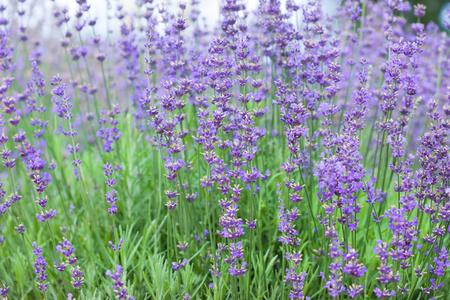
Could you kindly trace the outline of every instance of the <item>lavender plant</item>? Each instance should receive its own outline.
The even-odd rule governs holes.
[[[66,7],[57,2],[22,0],[0,5],[0,234],[0,296],[4,299],[445,299],[449,294],[450,167],[450,53],[449,22],[422,24],[429,3],[417,4],[403,0],[294,1],[260,0],[252,10],[245,0],[217,0],[219,16],[212,22],[199,0],[173,5],[161,0],[138,0],[124,7],[113,1],[76,0],[74,5]],[[52,18],[41,18],[34,11],[52,6]],[[48,29],[49,34],[32,25],[37,23]],[[337,5],[332,12],[326,8],[332,3]],[[93,9],[104,4],[104,10]]]

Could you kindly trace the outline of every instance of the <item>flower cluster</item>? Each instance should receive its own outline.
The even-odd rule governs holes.
[[[112,215],[116,214],[118,209],[117,208],[116,204],[117,200],[118,200],[116,195],[118,193],[114,188],[116,181],[112,176],[114,172],[114,169],[111,163],[106,163],[103,167],[105,176],[108,178],[105,182],[105,183],[108,187],[109,191],[105,194],[107,203],[111,205],[111,206],[112,207],[108,208],[108,213]]]
[[[3,288],[0,288],[0,295],[2,296],[2,300],[5,299],[5,300],[7,299],[7,295],[9,291],[9,287],[4,285],[3,283]]]
[[[45,273],[48,263],[47,263],[42,255],[42,248],[38,247],[36,242],[33,242],[32,246],[34,247],[33,253],[37,258],[34,264],[33,265],[35,269],[33,273],[37,274],[37,278],[38,282],[37,282],[39,290],[45,293],[47,291],[49,283],[44,281],[46,281],[47,280],[48,274]]]
[[[448,12],[437,25],[432,20],[431,8],[405,0],[298,1],[260,0],[255,8],[240,0],[221,0],[216,27],[197,0],[172,6],[161,0],[135,0],[133,9],[105,1],[105,10],[91,10],[93,1],[77,0],[74,9],[53,7],[53,26],[36,15],[30,24],[27,0],[20,0],[13,5],[0,5],[0,149],[1,163],[0,180],[1,256],[0,269],[9,270],[11,262],[21,261],[34,239],[55,242],[54,270],[47,271],[46,250],[33,243],[38,289],[27,289],[29,276],[19,280],[11,276],[0,282],[1,298],[18,298],[56,295],[70,299],[99,294],[84,276],[103,286],[111,277],[113,289],[104,295],[128,300],[145,295],[154,299],[230,298],[265,299],[269,292],[280,299],[372,298],[387,299],[446,298],[450,266],[448,240],[450,216],[450,48]],[[106,256],[124,263],[103,275],[96,266]],[[52,33],[45,37],[31,24],[41,24]],[[106,199],[109,214],[118,217],[105,218],[100,203]],[[83,264],[75,258],[75,248],[83,250]],[[70,286],[54,276],[70,279]],[[117,201],[126,198],[127,209]]]
[[[99,121],[102,126],[95,135],[103,140],[103,150],[106,152],[110,152],[114,150],[113,143],[117,143],[122,135],[119,131],[118,125],[119,121],[117,119],[120,114],[120,110],[118,106],[114,105],[110,112],[104,111],[100,113],[106,117],[100,119]],[[106,116],[109,116],[109,121],[107,120]]]
[[[79,266],[73,267],[77,261],[77,259],[73,253],[75,249],[69,241],[65,238],[63,238],[63,241],[58,243],[60,244],[56,248],[56,252],[64,255],[66,261],[59,264],[58,265],[58,261],[55,261],[55,268],[61,272],[65,272],[66,266],[71,265],[71,273],[70,275],[72,279],[71,283],[75,288],[79,289],[82,285],[84,281],[83,272],[81,271]]]
[[[115,297],[122,299],[133,300],[136,298],[129,296],[131,295],[127,295],[127,288],[124,283],[121,279],[122,273],[123,275],[123,270],[122,266],[118,265],[116,265],[116,272],[113,272],[109,270],[107,270],[105,274],[111,278],[114,282],[113,286],[114,292],[118,295]]]
[[[36,214],[36,218],[38,222],[46,222],[53,218],[57,216],[57,214],[56,210],[52,209],[49,210],[44,212],[41,212],[41,214]]]

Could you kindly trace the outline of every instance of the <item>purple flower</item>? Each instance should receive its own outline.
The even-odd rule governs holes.
[[[344,273],[356,278],[358,278],[365,275],[363,274],[367,272],[366,268],[362,263],[358,263],[358,255],[354,249],[350,247],[349,246],[349,250],[347,254],[342,254],[343,260],[347,262],[344,267],[343,270]]]
[[[347,290],[348,293],[351,298],[355,298],[361,294],[364,288],[362,285],[360,285],[352,284]]]
[[[61,272],[65,271],[66,267],[66,265],[64,265],[64,262],[58,263],[58,261],[55,261],[54,264],[55,264],[54,266],[57,270]]]
[[[170,211],[174,210],[175,209],[177,205],[177,201],[167,201],[165,205],[167,206]]]
[[[172,269],[175,271],[177,271],[181,269],[186,265],[187,261],[187,259],[183,259],[183,261],[180,260],[178,263],[174,262],[172,262]]]
[[[21,224],[16,227],[13,228],[16,229],[18,233],[22,234],[23,233],[25,232],[25,226],[22,224]]]
[[[179,242],[177,246],[177,248],[181,251],[185,251],[187,249],[188,245],[188,243],[186,242]]]
[[[392,290],[390,291],[386,289],[382,290],[378,287],[377,286],[374,290],[374,292],[379,299],[390,298],[391,296],[395,296],[396,294],[395,290]]]
[[[103,140],[103,150],[106,152],[111,152],[114,150],[113,143],[117,143],[122,135],[122,134],[119,130],[118,126],[119,122],[117,119],[121,112],[117,105],[113,105],[113,106],[110,112],[102,111],[103,118],[102,116],[99,121],[102,126],[95,135]],[[108,167],[111,168],[111,164],[107,163],[104,168]],[[106,176],[111,176],[112,172],[108,175],[107,175],[107,170],[105,168],[105,174]]]
[[[114,169],[112,165],[112,164],[107,162],[104,166],[103,169],[104,167],[105,176],[107,177],[111,177],[113,175]]]
[[[243,275],[248,271],[245,268],[247,264],[244,260],[243,262],[244,256],[243,249],[243,245],[241,241],[240,241],[236,243],[230,243],[229,249],[232,257],[228,257],[226,260],[227,263],[230,264],[229,271],[231,276],[238,276]],[[241,264],[238,262],[242,260]]]
[[[84,282],[83,272],[81,271],[79,266],[77,266],[77,268],[72,267],[71,270],[72,273],[70,275],[72,279],[71,284],[72,282],[73,287],[74,287],[77,289],[79,289],[82,285]]]
[[[113,286],[114,291],[117,295],[117,298],[121,299],[134,300],[135,300],[135,298],[128,295],[127,292],[127,288],[121,278],[123,271],[123,269],[121,265],[116,265],[116,272],[113,272],[109,270],[107,270],[105,274],[110,277],[113,281]]]
[[[7,297],[6,297],[9,291],[9,287],[4,285],[3,283],[3,288],[0,288],[0,294],[2,297],[2,299],[7,299]]]
[[[47,278],[48,274],[45,274],[46,268],[48,264],[47,263],[42,255],[42,249],[39,247],[37,247],[37,243],[35,242],[34,241],[32,245],[34,248],[33,252],[37,258],[34,265],[33,265],[35,268],[34,273],[37,274],[38,286],[39,290],[45,292],[46,292],[48,287],[48,283],[45,283],[45,282]]]
[[[245,268],[247,264],[246,262],[242,261],[242,264],[241,262],[240,267],[238,263],[236,263],[234,264],[229,267],[229,271],[231,276],[238,276],[245,275],[248,270],[248,269]]]
[[[41,212],[41,214],[36,214],[36,218],[38,222],[46,222],[53,218],[57,216],[57,214],[56,210],[52,209],[48,210],[50,211]]]
[[[71,112],[72,106],[71,102],[69,101],[70,97],[65,95],[66,86],[65,82],[60,85],[56,86],[52,89],[52,94],[54,95],[52,98],[52,102],[55,103],[56,107],[56,111],[58,115],[60,118],[64,118],[68,120],[72,119],[73,116]]]
[[[425,16],[426,6],[422,4],[416,4],[414,7],[414,14],[415,16],[421,18],[419,17],[423,17]]]
[[[181,31],[185,30],[188,26],[185,19],[177,19],[174,25],[173,26],[177,31]]]
[[[222,275],[222,272],[220,272],[219,264],[217,263],[211,265],[211,269],[209,269],[210,273],[215,277],[217,278]]]
[[[307,274],[306,272],[302,272],[298,273],[296,272],[294,267],[290,269],[288,267],[286,270],[286,275],[284,281],[285,285],[291,285],[293,289],[290,291],[289,296],[290,299],[305,299],[304,296],[303,292],[304,282]]]
[[[48,197],[46,196],[45,196],[41,198],[37,198],[36,202],[42,207],[45,207],[46,206],[48,201]]]
[[[116,248],[110,240],[108,243],[111,247],[113,250],[114,251],[119,251],[121,248],[123,241],[122,237],[119,242],[119,244],[117,248]]]
[[[193,202],[197,197],[198,196],[198,192],[197,192],[190,194],[186,194],[186,200],[189,202]]]
[[[103,168],[104,168],[105,176],[109,177],[108,178],[105,182],[105,184],[111,189],[105,194],[106,200],[106,202],[111,205],[108,209],[108,213],[112,215],[115,215],[118,211],[116,203],[118,199],[116,196],[118,192],[112,187],[116,185],[116,180],[112,177],[114,170],[111,163],[106,163]]]
[[[446,249],[447,248],[443,247],[436,258],[435,256],[433,262],[436,264],[433,266],[429,266],[430,273],[435,275],[438,276],[444,276],[445,268],[450,267],[449,254]]]
[[[257,220],[256,219],[252,221],[250,221],[246,220],[246,222],[247,226],[251,229],[255,229],[256,228],[256,224]]]

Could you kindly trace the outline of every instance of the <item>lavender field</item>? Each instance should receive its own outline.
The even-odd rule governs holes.
[[[426,3],[413,5],[403,0],[340,0],[336,9],[327,7],[331,2],[258,0],[255,10],[240,0],[217,0],[221,12],[216,18],[196,0],[185,3],[168,3],[162,0],[135,0],[122,7],[118,1],[105,0],[105,10],[92,9],[93,0],[41,1],[12,0],[0,5],[0,294],[3,299],[321,299],[450,299],[450,51],[449,24],[421,23],[427,12]],[[37,11],[47,11],[49,17],[35,15]]]

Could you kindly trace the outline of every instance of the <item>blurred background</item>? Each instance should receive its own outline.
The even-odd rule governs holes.
[[[437,24],[444,30],[443,23],[446,19],[448,23],[450,19],[447,14],[447,10],[450,10],[450,1],[446,0],[409,0],[408,2],[413,6],[420,3],[427,6],[426,15],[421,20],[426,24],[432,21]],[[414,22],[415,18],[412,11],[405,15],[409,22]]]
[[[75,0],[27,0],[23,3],[17,0],[1,0],[0,3],[7,6],[7,10],[2,13],[18,15],[17,10],[26,10],[25,19],[19,21],[20,18],[15,18],[16,22],[26,22],[26,24],[17,24],[26,27],[28,32],[32,32],[37,28],[43,37],[49,37],[53,34],[52,27],[55,23],[55,19],[51,13],[66,7],[72,17],[78,6]],[[124,10],[131,14],[136,12],[135,0],[92,0],[87,2],[91,5],[90,13],[92,18],[97,18],[97,26],[100,35],[105,35],[108,29],[114,30],[116,19],[111,15],[114,9],[108,11],[107,7],[115,8],[119,5],[123,6]],[[450,22],[450,17],[446,11],[450,9],[450,0],[408,0],[411,6],[421,3],[427,6],[426,15],[420,20],[426,24],[430,22],[434,22],[444,29],[443,22]],[[199,0],[201,9],[202,18],[206,24],[216,24],[219,17],[221,2],[224,0]],[[337,0],[322,0],[323,6],[323,12],[326,14],[332,14],[341,1]],[[181,1],[177,0],[163,0],[154,2],[164,3],[169,11],[178,12],[178,8],[174,7]],[[259,0],[243,0],[247,7],[247,12],[257,11]],[[409,22],[417,21],[412,11],[404,15]],[[309,0],[293,0],[298,4],[307,4]],[[180,2],[187,2],[189,10],[189,2],[192,0],[184,0]],[[283,8],[286,0],[280,0]]]

